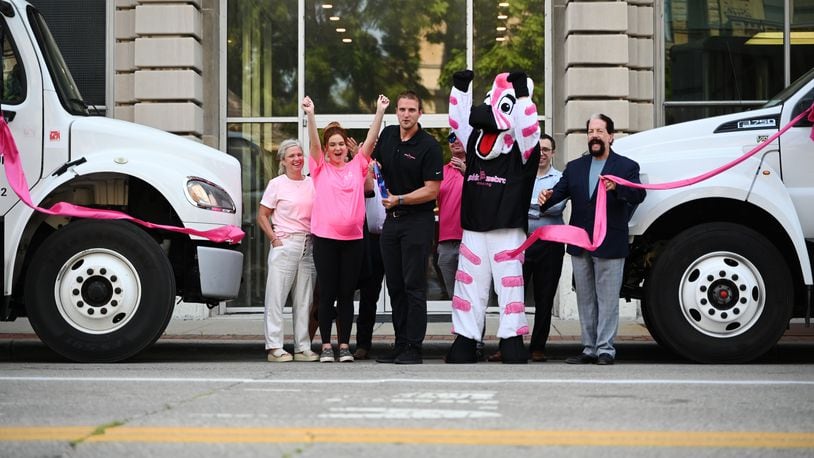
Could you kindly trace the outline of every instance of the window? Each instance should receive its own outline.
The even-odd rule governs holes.
[[[314,100],[320,127],[327,120],[341,122],[357,140],[363,139],[373,115],[377,95],[384,93],[393,100],[403,90],[415,90],[422,98],[424,109],[421,126],[440,141],[447,160],[450,155],[446,138],[448,131],[448,102],[453,73],[467,68],[470,55],[475,72],[474,101],[483,100],[496,74],[523,68],[535,82],[534,99],[542,116],[544,95],[544,0],[516,0],[502,7],[499,2],[472,0],[421,1],[391,0],[338,0],[330,2],[311,0],[224,0],[227,14],[226,49],[227,151],[239,159],[243,167],[244,250],[245,260],[244,282],[239,298],[228,305],[233,310],[263,306],[268,244],[255,222],[259,202],[268,180],[277,176],[276,146],[286,138],[299,138],[304,144],[307,136],[300,122],[299,105],[306,93]],[[431,302],[448,299],[432,264],[428,271],[428,297]],[[384,122],[395,122],[393,103]],[[302,10],[304,30],[299,30],[298,14]],[[467,48],[469,30],[473,30],[472,49]]]
[[[91,105],[106,106],[105,91],[106,80],[105,76],[106,60],[105,50],[106,38],[106,6],[104,0],[84,0],[80,2],[67,2],[63,0],[29,0],[43,15],[69,69],[85,101]]]
[[[698,118],[733,112],[760,105],[814,65],[814,1],[792,1],[791,42],[789,55],[784,51],[784,0],[666,0],[665,5],[665,111],[667,124]],[[791,74],[786,78],[785,69],[788,64]]]
[[[2,26],[3,51],[2,58],[2,103],[5,104],[15,105],[21,103],[26,97],[26,82],[25,71],[11,35],[8,31],[4,20],[0,25]]]

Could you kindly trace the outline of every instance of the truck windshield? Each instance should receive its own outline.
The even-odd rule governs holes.
[[[776,106],[785,102],[785,100],[794,94],[803,86],[809,82],[814,76],[814,67],[776,95],[769,100],[762,108],[767,108]]]
[[[87,104],[83,99],[63,58],[61,53],[42,16],[37,10],[28,6],[28,18],[56,90],[62,105],[70,114],[87,116],[89,114]]]

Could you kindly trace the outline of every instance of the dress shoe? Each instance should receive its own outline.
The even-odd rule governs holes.
[[[614,363],[614,357],[608,354],[600,354],[596,363],[598,365],[613,365]]]
[[[421,350],[418,346],[410,345],[396,357],[394,361],[395,364],[422,364],[423,360]]]
[[[380,363],[393,364],[398,356],[406,349],[405,345],[396,345],[393,350],[377,358],[375,362]]]
[[[543,351],[532,351],[531,354],[531,360],[534,362],[543,362],[547,361],[547,358]]]
[[[489,356],[487,359],[488,362],[501,362],[502,360],[502,355],[500,351],[497,351]]]
[[[369,359],[369,353],[368,349],[362,348],[357,348],[353,355],[354,359],[357,360],[365,360]]]
[[[594,355],[590,355],[583,353],[579,355],[566,358],[565,362],[568,364],[592,364],[597,362],[598,358]]]

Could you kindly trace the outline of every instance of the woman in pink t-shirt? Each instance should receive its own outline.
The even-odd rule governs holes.
[[[268,259],[268,272],[265,295],[265,345],[268,362],[315,361],[319,358],[311,349],[311,340],[308,329],[309,313],[316,277],[313,256],[313,246],[310,234],[312,209],[315,192],[312,179],[302,173],[305,159],[302,147],[297,140],[290,139],[281,142],[277,156],[280,164],[280,175],[269,181],[260,203],[257,219],[258,225],[271,243]],[[290,292],[292,297],[295,352],[294,357],[283,349],[283,308]]]
[[[337,359],[331,343],[331,331],[334,317],[336,317],[340,362],[353,362],[353,357],[349,348],[349,342],[353,318],[353,298],[362,264],[363,248],[363,226],[365,216],[364,185],[371,153],[377,139],[384,113],[390,101],[381,94],[377,101],[376,113],[366,139],[358,148],[358,153],[350,161],[347,132],[337,124],[331,124],[324,129],[321,144],[316,125],[313,101],[308,97],[303,98],[302,107],[307,116],[310,146],[309,167],[316,191],[313,207],[311,225],[314,244],[314,260],[318,277],[319,299],[318,318],[322,344],[321,362],[331,362]]]

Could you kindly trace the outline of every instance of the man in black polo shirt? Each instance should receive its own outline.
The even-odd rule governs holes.
[[[379,363],[418,364],[423,363],[421,349],[427,326],[426,271],[428,257],[431,251],[435,229],[433,208],[443,175],[443,156],[438,142],[421,128],[418,121],[422,113],[422,103],[418,95],[410,90],[399,94],[397,101],[397,117],[400,125],[386,127],[380,135],[372,155],[381,165],[381,171],[388,190],[388,196],[382,200],[387,212],[380,239],[380,243],[387,285],[392,306],[392,318],[395,334],[395,348],[392,352],[377,359]]]

